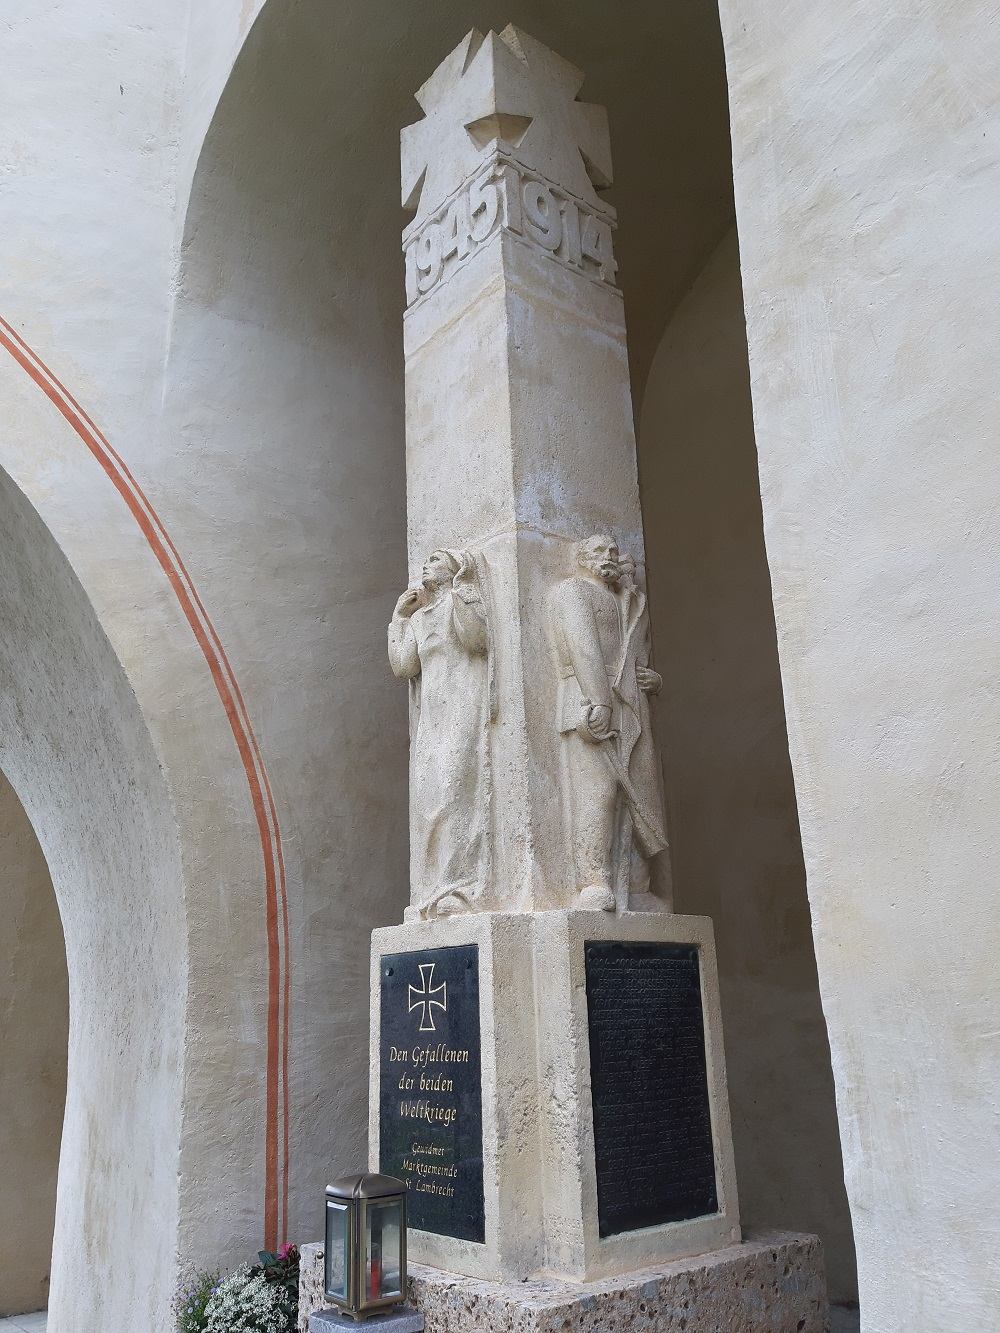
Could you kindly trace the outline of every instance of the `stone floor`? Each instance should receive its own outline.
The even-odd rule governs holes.
[[[11,1318],[0,1319],[0,1333],[45,1333],[47,1316],[45,1311],[39,1313],[22,1315]],[[857,1312],[837,1309],[831,1311],[831,1333],[856,1333],[859,1328],[859,1316]]]

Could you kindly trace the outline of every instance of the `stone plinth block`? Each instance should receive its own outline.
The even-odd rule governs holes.
[[[413,1264],[410,1273],[410,1300],[424,1317],[426,1333],[623,1333],[640,1328],[645,1333],[826,1333],[827,1303],[822,1247],[818,1237],[785,1232],[764,1232],[713,1253],[586,1284],[547,1279],[515,1283],[491,1283]],[[316,1284],[306,1270],[316,1270],[322,1288],[322,1246],[303,1249],[301,1303]]]
[[[522,915],[475,913],[381,929],[373,934],[370,1167],[408,1181],[410,1260],[489,1281],[525,1279],[546,1272],[581,1281],[608,1277],[739,1242],[740,1234],[712,927],[709,920],[666,913],[551,912]]]
[[[665,913],[551,912],[534,916],[535,985],[538,1033],[546,1233],[545,1270],[583,1281],[606,1277],[738,1242],[741,1238],[714,938],[710,919]]]
[[[424,1315],[407,1306],[387,1313],[371,1316],[361,1323],[333,1308],[325,1308],[312,1313],[308,1318],[308,1333],[329,1333],[334,1330],[357,1330],[361,1328],[377,1330],[381,1333],[423,1333],[425,1326]]]

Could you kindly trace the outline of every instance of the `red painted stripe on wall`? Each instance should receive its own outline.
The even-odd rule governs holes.
[[[247,779],[260,840],[265,882],[265,918],[268,970],[264,1225],[264,1247],[273,1251],[287,1233],[289,1158],[289,1103],[288,1058],[290,1027],[290,967],[287,895],[281,836],[274,799],[262,755],[237,678],[216,630],[177,549],[157,513],[122,458],[68,390],[7,321],[0,317],[0,344],[50,400],[98,462],[126,504],[166,576],[207,663],[228,720]]]

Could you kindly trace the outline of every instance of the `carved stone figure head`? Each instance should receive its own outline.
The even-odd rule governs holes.
[[[444,585],[451,582],[460,569],[460,565],[457,559],[449,552],[445,550],[439,550],[431,553],[423,564],[421,579],[423,586],[428,592],[432,592]]]
[[[596,534],[578,544],[577,557],[580,566],[590,574],[609,585],[617,584],[622,574],[622,564],[616,539],[611,534]]]

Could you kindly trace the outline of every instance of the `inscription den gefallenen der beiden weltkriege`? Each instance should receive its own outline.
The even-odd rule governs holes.
[[[465,945],[386,955],[381,959],[380,1040],[380,1170],[407,1181],[409,1227],[481,1243],[485,1240],[478,946]]]

